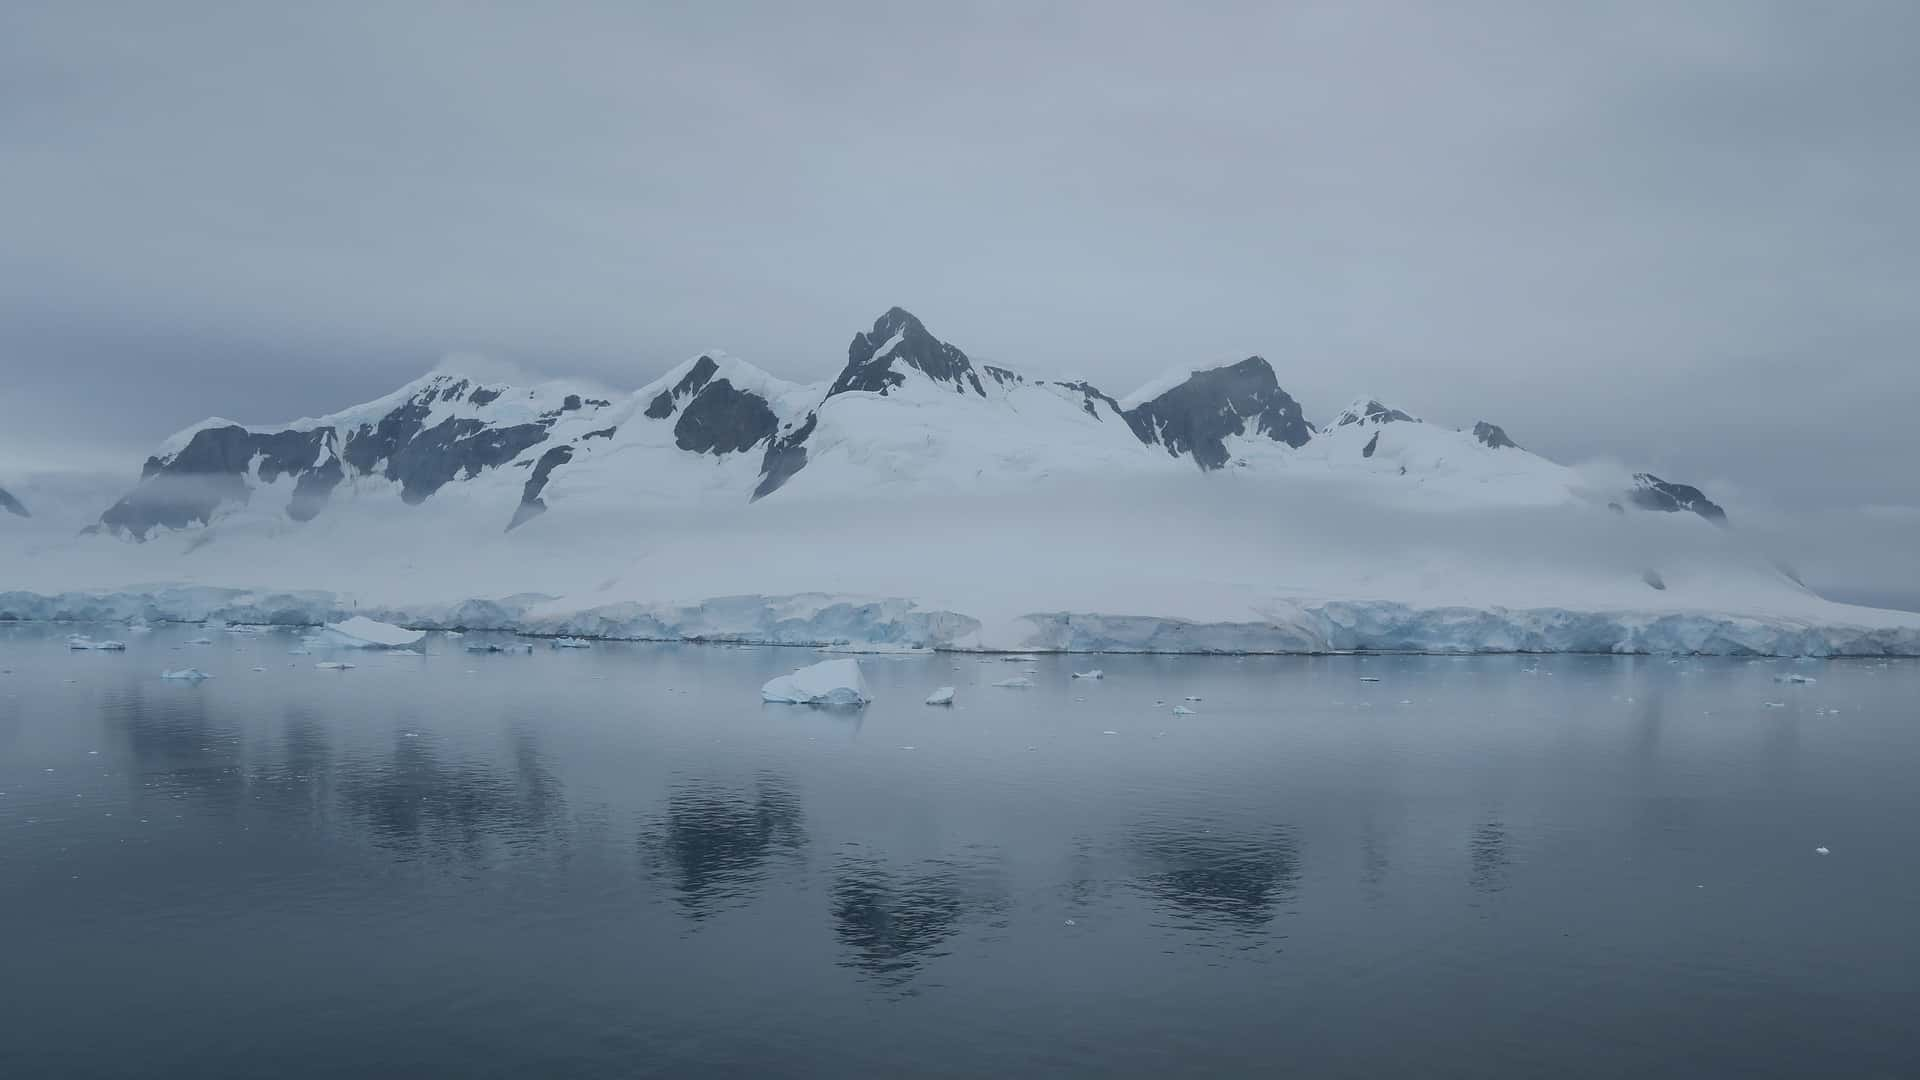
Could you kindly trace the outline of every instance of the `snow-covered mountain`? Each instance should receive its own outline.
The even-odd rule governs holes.
[[[311,590],[273,610],[316,616],[358,603],[415,622],[553,629],[557,632],[1024,648],[1252,649],[1409,648],[1920,652],[1920,620],[1827,603],[1779,572],[1725,525],[1726,512],[1696,488],[1651,476],[1553,463],[1486,421],[1454,430],[1365,395],[1318,427],[1261,356],[1217,367],[1179,367],[1120,398],[1084,380],[1048,380],[976,361],[897,307],[854,336],[831,379],[794,384],[720,352],[695,357],[628,395],[566,380],[522,385],[451,363],[374,402],[325,416],[263,427],[210,419],[169,439],[84,537],[34,547],[0,591],[0,615],[120,610],[135,595],[154,618],[191,595],[242,614],[260,599],[207,588]],[[192,590],[119,590],[133,581],[192,583]]]
[[[1495,425],[1479,422],[1470,434],[1426,425],[1406,412],[1363,398],[1317,429],[1261,356],[1214,368],[1178,368],[1119,400],[1088,382],[1032,379],[1004,367],[974,364],[962,349],[937,338],[912,314],[894,307],[852,340],[845,365],[829,383],[791,384],[733,357],[702,354],[618,401],[561,382],[516,388],[441,369],[377,401],[336,414],[264,428],[211,419],[173,437],[145,464],[139,484],[100,517],[103,530],[142,541],[159,529],[197,529],[244,510],[308,522],[337,502],[355,500],[425,506],[449,484],[498,503],[499,528],[513,529],[559,505],[595,502],[657,505],[691,498],[842,497],[901,491],[1009,490],[1040,477],[1163,473],[1176,462],[1200,473],[1229,468],[1321,470],[1366,484],[1389,474],[1410,500],[1440,480],[1460,499],[1496,504],[1583,499],[1586,486],[1574,474],[1522,449]],[[1719,522],[1725,513],[1696,489],[1641,474],[1617,496],[1638,509],[1695,512]]]

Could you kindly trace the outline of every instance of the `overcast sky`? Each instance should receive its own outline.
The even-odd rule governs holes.
[[[1166,367],[1265,355],[1317,420],[1362,392],[1452,426],[1492,419],[1525,445],[1566,461],[1613,456],[1753,507],[1872,508],[1886,522],[1920,505],[1920,202],[1920,4],[1867,2],[1146,4],[926,3],[293,4],[12,0],[0,11],[0,448],[16,465],[85,452],[133,471],[153,441],[210,413],[263,422],[332,410],[385,392],[452,351],[477,351],[633,387],[698,350],[720,347],[790,377],[830,378],[854,332],[897,303],[976,357],[1043,374],[1084,374],[1117,395]]]

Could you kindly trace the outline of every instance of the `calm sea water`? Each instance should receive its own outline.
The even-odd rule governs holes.
[[[863,660],[878,701],[856,713],[761,705],[760,683],[816,656],[800,650],[602,644],[590,650],[471,656],[436,634],[424,656],[350,655],[353,671],[317,671],[287,631],[245,636],[163,627],[118,654],[67,651],[64,626],[0,628],[0,1077],[1301,1075],[1306,1076],[1912,1076],[1920,1061],[1920,665],[1588,657],[1046,658],[1030,665],[950,656]],[[190,664],[216,676],[195,686],[157,678]],[[919,704],[940,684],[960,687],[954,709]],[[1032,690],[990,687],[1033,666]]]

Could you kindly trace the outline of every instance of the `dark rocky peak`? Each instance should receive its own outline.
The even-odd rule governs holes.
[[[915,316],[896,306],[881,316],[869,332],[856,334],[849,347],[847,365],[826,393],[828,397],[851,391],[875,392],[883,395],[904,384],[908,368],[957,393],[985,396],[985,388],[965,352],[934,337]]]
[[[981,369],[995,384],[1004,388],[1011,388],[1025,383],[1024,377],[1010,369],[990,364],[983,364]]]
[[[1138,438],[1151,445],[1162,445],[1173,456],[1190,455],[1202,469],[1220,469],[1230,457],[1223,441],[1230,435],[1259,435],[1298,449],[1312,439],[1313,429],[1304,418],[1299,404],[1279,386],[1273,369],[1262,357],[1254,356],[1231,366],[1193,372],[1183,381],[1122,413]]]
[[[22,502],[3,488],[0,488],[0,509],[10,514],[22,517],[31,517],[30,513]]]
[[[1728,518],[1723,508],[1709,500],[1698,488],[1689,485],[1670,483],[1648,473],[1639,473],[1634,475],[1635,487],[1629,494],[1629,498],[1637,508],[1663,512],[1692,512],[1713,523],[1725,526]]]
[[[1061,381],[1053,384],[1081,396],[1082,409],[1097,420],[1105,420],[1100,408],[1103,403],[1115,415],[1124,417],[1124,413],[1118,401],[1087,382],[1083,381]]]
[[[1342,412],[1333,425],[1337,427],[1355,424],[1372,424],[1376,425],[1394,422],[1420,422],[1417,418],[1400,410],[1388,407],[1376,400],[1368,399],[1363,402],[1358,402]]]
[[[1521,449],[1516,443],[1512,441],[1501,427],[1484,421],[1478,421],[1472,430],[1475,439],[1485,446],[1492,449],[1508,448]]]
[[[651,419],[665,419],[672,416],[679,404],[704,389],[719,369],[718,363],[710,356],[702,355],[692,365],[671,387],[663,390],[652,399],[644,412],[645,416]]]

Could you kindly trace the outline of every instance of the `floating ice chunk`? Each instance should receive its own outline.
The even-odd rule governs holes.
[[[1194,710],[1183,705],[1179,706],[1175,706],[1172,710],[1172,715],[1181,716],[1186,716],[1195,715]]]
[[[67,645],[70,650],[117,651],[124,651],[127,647],[125,643],[117,640],[95,640],[83,635],[73,634],[67,640]]]
[[[1361,676],[1358,680],[1364,682],[1377,683],[1381,681],[1380,678],[1371,676]]]
[[[151,632],[151,627],[142,620],[136,619],[128,622],[126,628],[129,633],[144,633]]]
[[[1774,681],[1785,684],[1813,684],[1817,682],[1816,678],[1796,673],[1788,673],[1774,676]]]
[[[447,630],[442,632],[444,637],[453,638],[459,638],[464,636],[463,632],[455,630]]]
[[[1815,849],[1815,854],[1824,856],[1830,854],[1830,849],[1825,846],[1820,846]]]
[[[555,649],[592,649],[592,643],[584,639],[569,637],[554,638],[550,646]]]
[[[475,643],[464,646],[468,653],[489,654],[506,653],[531,654],[532,646],[526,643],[511,643],[504,645],[493,643]]]
[[[993,686],[999,688],[1016,688],[1020,689],[1031,688],[1034,684],[1032,679],[1022,676],[993,682]]]
[[[354,664],[338,661],[322,661],[314,664],[315,669],[328,670],[348,670],[354,668]]]
[[[302,647],[296,647],[288,650],[288,655],[295,656],[300,656],[309,655],[309,649]]]
[[[1780,702],[1768,701],[1763,703],[1765,707],[1772,708],[1784,708],[1787,704],[1784,702]]]
[[[197,646],[211,646],[212,640],[208,638],[202,637],[200,638],[191,639],[185,644]]]
[[[955,687],[949,686],[945,686],[935,689],[925,700],[926,705],[951,705],[955,698]]]
[[[801,668],[790,674],[777,677],[767,682],[762,689],[763,701],[790,704],[863,705],[871,700],[858,659],[844,658],[824,661]]]
[[[207,679],[213,676],[196,668],[185,668],[176,670],[166,670],[161,673],[161,678],[165,679],[187,681],[198,681]]]
[[[1024,654],[1006,654],[997,658],[1004,662],[1027,663],[1031,664],[1037,662],[1038,658],[1036,656]]]
[[[1078,679],[1086,679],[1097,680],[1102,679],[1104,674],[1102,669],[1094,669],[1086,672],[1074,672],[1071,678]]]
[[[256,634],[264,632],[269,628],[257,625],[235,623],[226,625],[222,628],[226,633],[235,634]]]
[[[251,668],[251,672],[263,672],[267,670],[264,666],[256,666]]]
[[[1104,730],[1102,733],[1103,736],[1117,736],[1119,733],[1115,730]]]
[[[356,616],[342,622],[325,624],[323,636],[328,644],[354,648],[392,648],[409,646],[417,643],[425,637],[425,631],[411,630],[362,616]]]
[[[1183,699],[1188,702],[1199,702],[1204,699],[1198,695],[1187,695]]]

